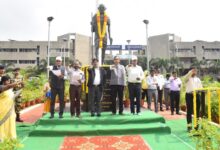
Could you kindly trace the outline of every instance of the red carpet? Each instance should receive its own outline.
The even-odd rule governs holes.
[[[130,136],[105,136],[85,137],[65,137],[64,140],[63,144],[61,145],[60,150],[150,150],[149,146],[148,146],[142,138],[141,136],[137,135],[134,135]]]

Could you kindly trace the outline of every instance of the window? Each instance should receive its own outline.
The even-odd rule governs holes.
[[[19,52],[36,52],[39,51],[35,48],[19,48]]]
[[[35,64],[36,60],[19,60],[19,64]]]
[[[3,60],[1,61],[7,64],[8,63],[12,63],[17,64],[17,60]]]
[[[1,47],[0,52],[17,52],[17,49],[15,48],[2,48]]]

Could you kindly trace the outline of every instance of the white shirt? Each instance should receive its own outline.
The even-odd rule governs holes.
[[[128,66],[126,67],[128,76],[128,82],[133,83],[141,83],[144,78],[144,74],[143,70],[141,66],[135,65],[137,66],[130,66],[130,67]],[[137,80],[137,78],[140,78],[140,80]]]
[[[169,89],[170,89],[170,80],[168,79],[169,80],[165,79],[164,86],[164,88]]]
[[[72,85],[81,85],[85,80],[84,76],[84,72],[79,69],[75,70],[77,69],[72,68],[68,70],[68,73],[71,86]],[[77,80],[81,80],[81,84],[79,81]]]
[[[95,76],[94,80],[93,85],[100,85],[101,80],[100,77],[100,68],[95,68]]]
[[[157,89],[158,80],[157,76],[153,76],[153,78],[150,74],[147,78],[148,89]]]
[[[192,93],[195,89],[202,88],[202,84],[200,79],[196,76],[192,77],[192,71],[190,71],[185,75],[186,85],[186,93]]]
[[[157,75],[155,76],[157,76],[159,89],[162,90],[164,85],[165,80],[164,79],[163,75],[159,74]]]
[[[182,84],[182,82],[180,78],[175,78],[174,80],[174,77],[170,77],[169,81],[170,79],[170,90],[173,91],[180,91],[180,88]]]

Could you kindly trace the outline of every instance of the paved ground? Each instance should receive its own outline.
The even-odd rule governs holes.
[[[39,119],[42,117],[43,111],[43,104],[38,104],[34,106],[32,106],[21,111],[21,118],[23,119],[25,123],[34,123]],[[185,117],[184,113],[183,115],[175,115],[177,114],[171,115],[170,109],[169,111],[162,111],[164,112],[159,111],[158,113],[163,116],[166,120],[170,120],[181,119],[185,118]],[[143,109],[142,107],[142,111],[147,110],[147,108],[146,110],[147,106],[146,102]],[[67,106],[66,110],[67,112],[69,108],[67,104]],[[152,108],[154,108],[153,103],[152,104]],[[126,109],[126,111],[129,111],[129,109]],[[58,106],[56,106],[57,108],[55,109],[58,109]]]

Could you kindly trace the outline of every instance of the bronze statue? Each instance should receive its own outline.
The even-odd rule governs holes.
[[[110,20],[108,16],[107,16],[105,11],[106,9],[106,7],[102,4],[100,4],[98,8],[98,9],[97,13],[93,16],[91,24],[92,28],[92,32],[95,32],[95,36],[94,40],[95,46],[95,55],[97,59],[99,59],[99,49],[103,50],[102,51],[102,54],[101,59],[103,60],[99,60],[102,64],[103,64],[105,57],[105,51],[107,47],[107,34],[106,30],[108,25],[108,35],[110,42],[111,46],[113,41],[111,37],[110,30]]]

